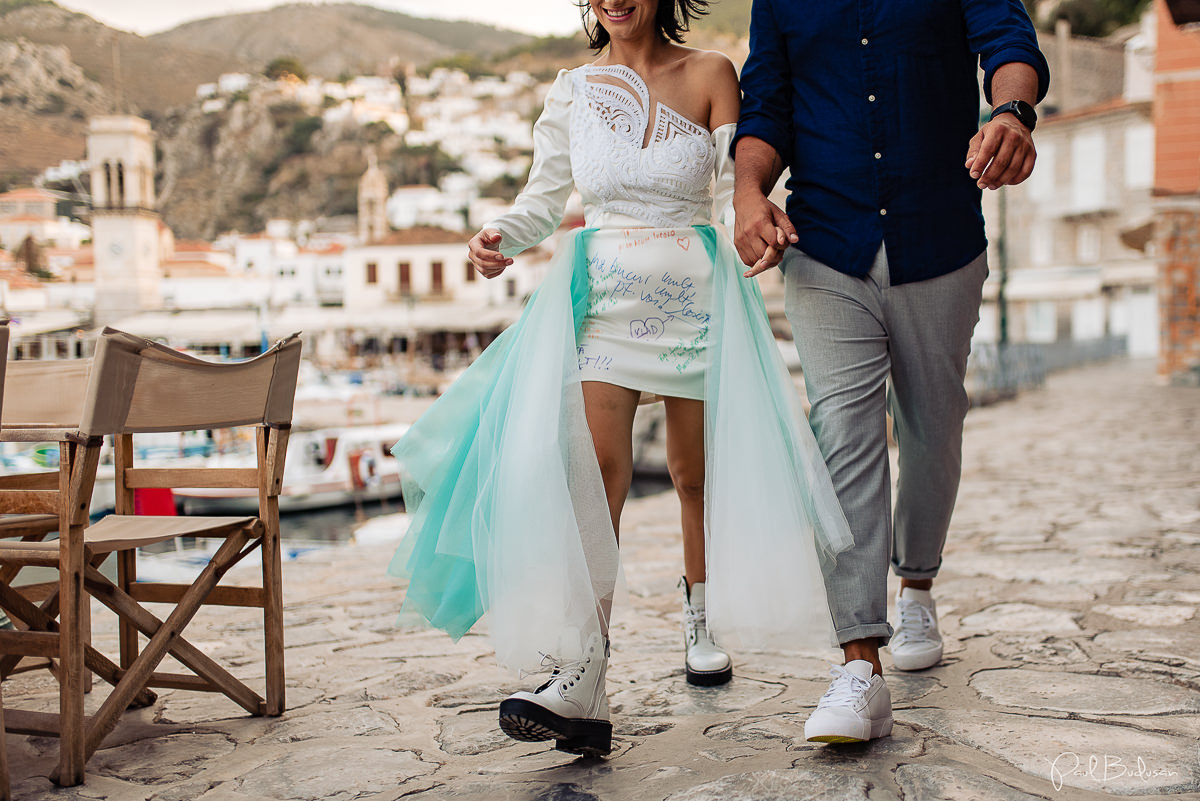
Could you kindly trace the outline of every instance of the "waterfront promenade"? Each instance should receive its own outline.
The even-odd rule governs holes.
[[[735,677],[726,688],[691,688],[683,681],[678,580],[681,564],[676,502],[667,494],[631,501],[622,529],[628,590],[617,609],[608,684],[615,726],[614,754],[606,761],[574,759],[541,745],[509,741],[496,728],[496,707],[505,694],[534,682],[515,680],[494,666],[485,638],[471,634],[455,644],[439,632],[394,630],[393,623],[403,592],[382,573],[395,544],[363,543],[310,554],[285,566],[289,712],[281,719],[247,718],[224,697],[165,690],[152,708],[131,712],[88,765],[85,786],[58,790],[44,778],[54,765],[56,741],[8,736],[15,798],[36,800],[185,801],[445,799],[559,801],[784,801],[788,799],[943,799],[955,801],[1200,796],[1200,390],[1157,386],[1150,365],[1123,362],[1051,375],[1045,387],[968,415],[962,487],[941,577],[934,588],[948,645],[943,666],[915,674],[888,673],[897,718],[893,737],[856,746],[813,746],[802,739],[803,723],[827,684],[829,649],[805,643],[798,654],[735,654]],[[244,611],[221,610],[192,631],[195,641],[249,680],[261,675],[260,630]],[[51,709],[57,700],[48,674],[23,674],[4,683],[6,704]],[[96,644],[113,651],[109,616],[96,607]],[[100,683],[87,704],[94,709],[106,692]]]

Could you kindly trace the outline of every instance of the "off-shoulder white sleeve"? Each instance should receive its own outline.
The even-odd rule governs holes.
[[[728,231],[732,231],[734,222],[733,202],[734,188],[734,161],[730,153],[730,147],[736,132],[736,123],[727,123],[716,128],[712,134],[715,146],[715,163],[714,167],[715,177],[713,219],[717,222],[724,223]]]
[[[534,156],[528,181],[509,212],[489,222],[483,227],[498,229],[502,234],[500,252],[508,258],[540,242],[557,229],[562,219],[566,202],[573,188],[569,136],[570,114],[573,93],[572,78],[567,70],[561,70],[548,93],[543,110],[533,128]]]

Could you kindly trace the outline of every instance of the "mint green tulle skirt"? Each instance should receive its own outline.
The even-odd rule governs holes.
[[[577,341],[588,311],[588,257],[605,239],[586,228],[566,236],[543,282],[516,323],[504,332],[392,448],[400,466],[411,524],[388,569],[408,582],[400,623],[431,625],[458,639],[484,617],[500,664],[515,670],[534,670],[546,652],[566,659],[579,654],[590,633],[604,628],[620,570],[616,542],[584,411]],[[832,630],[820,565],[852,545],[849,530],[797,395],[770,330],[757,282],[742,277],[743,267],[725,236],[711,225],[694,228],[712,261],[712,308],[705,354],[707,607],[710,630],[726,647],[786,649],[828,641]]]

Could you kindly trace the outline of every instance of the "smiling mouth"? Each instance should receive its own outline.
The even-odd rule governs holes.
[[[608,19],[616,21],[620,21],[628,18],[633,12],[633,7],[619,10],[605,9],[604,12]]]

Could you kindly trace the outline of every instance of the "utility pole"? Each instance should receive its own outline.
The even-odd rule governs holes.
[[[999,278],[997,301],[999,320],[999,344],[1003,350],[1009,342],[1008,331],[1008,314],[1006,294],[1006,287],[1008,274],[1006,236],[1007,232],[1007,216],[1006,187],[1001,187],[997,190],[998,198],[998,221],[999,233],[997,239],[997,254]]]

